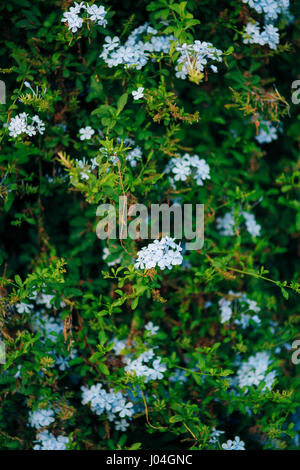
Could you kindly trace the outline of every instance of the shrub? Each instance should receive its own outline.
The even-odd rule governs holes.
[[[2,102],[0,143],[1,245],[0,321],[2,354],[0,428],[0,441],[2,449],[296,449],[299,443],[299,381],[297,352],[299,275],[299,110],[296,79],[299,75],[299,35],[298,6],[287,1],[173,0],[89,2],[11,0],[0,5],[2,27],[1,70]],[[156,241],[126,237],[99,239],[101,215],[97,209],[103,203],[118,210],[125,196],[129,204],[204,205],[204,246],[187,250],[186,240],[162,232]],[[117,221],[124,222],[122,210]]]

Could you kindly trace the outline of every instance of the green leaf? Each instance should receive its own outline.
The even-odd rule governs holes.
[[[122,95],[121,96],[117,103],[117,116],[121,113],[125,106],[127,102],[128,98],[128,94],[126,93]]]

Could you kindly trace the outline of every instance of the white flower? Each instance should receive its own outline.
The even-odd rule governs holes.
[[[129,426],[129,423],[124,419],[119,420],[115,421],[115,429],[117,430],[124,431],[122,432],[126,431]]]
[[[203,185],[204,180],[210,179],[210,168],[204,159],[200,159],[198,155],[194,155],[192,156],[187,153],[180,157],[175,157],[171,159],[165,169],[165,173],[173,173],[174,177],[174,182],[179,181],[185,181],[191,174],[199,186]]]
[[[67,370],[70,366],[69,361],[74,358],[75,358],[77,354],[77,350],[75,349],[74,348],[72,352],[69,357],[58,356],[56,360],[56,365],[58,365],[59,369],[59,370],[63,371]]]
[[[106,28],[107,20],[105,20],[106,12],[105,8],[102,6],[98,6],[94,4],[90,6],[88,3],[82,2],[79,3],[75,2],[73,6],[66,12],[65,12],[61,21],[67,23],[69,29],[75,34],[83,25],[84,18],[97,24]],[[81,13],[82,9],[84,14],[85,11],[86,17],[79,16]]]
[[[49,408],[45,409],[38,409],[29,413],[29,422],[30,426],[34,427],[37,429],[48,425],[55,421],[54,415],[54,411]]]
[[[123,400],[114,408],[114,412],[119,413],[119,415],[122,419],[123,418],[127,416],[130,417],[132,416],[134,412],[133,407],[133,403],[131,402],[127,402],[126,404],[125,400]]]
[[[10,122],[8,126],[9,135],[14,138],[21,134],[25,133],[30,137],[38,133],[43,134],[45,129],[45,125],[41,119],[36,115],[31,118],[28,114],[24,112],[12,118],[11,118]],[[28,121],[31,120],[31,123]]]
[[[152,333],[152,335],[154,335],[159,331],[159,327],[158,326],[154,326],[152,321],[148,322],[145,326],[145,330],[146,330]]]
[[[118,355],[125,349],[127,345],[127,341],[125,340],[117,340],[115,337],[112,342],[114,343],[113,348],[112,348],[115,353],[116,354]]]
[[[223,218],[219,216],[216,220],[217,224],[217,228],[220,230],[220,234],[224,236],[233,236],[234,234],[234,228],[235,222],[233,214],[229,212],[225,214]]]
[[[135,100],[137,100],[143,98],[144,96],[143,91],[144,93],[144,89],[143,87],[139,87],[137,90],[132,92],[133,98]]]
[[[40,119],[38,115],[34,115],[32,118],[32,124],[33,122],[36,126],[37,131],[41,134],[43,134],[45,130],[45,126],[44,122]]]
[[[90,388],[82,386],[81,388],[82,392],[82,404],[86,404],[89,403],[92,411],[99,415],[106,412],[109,420],[114,421],[117,412],[122,419],[126,416],[131,417],[134,413],[133,402],[126,402],[125,398],[121,392],[116,392],[112,389],[108,392],[99,384],[93,385]]]
[[[224,236],[233,236],[234,234],[235,219],[234,218],[233,212],[228,212],[222,217],[218,217],[216,220],[217,224],[217,228],[220,230],[220,234]],[[242,210],[241,214],[244,218],[247,231],[254,237],[260,236],[261,227],[256,221],[254,215]]]
[[[16,304],[15,307],[17,311],[19,314],[26,313],[26,314],[30,313],[32,308],[33,308],[33,305],[30,305],[23,302]]]
[[[153,361],[151,374],[150,377],[151,380],[159,380],[163,378],[163,372],[165,372],[167,368],[166,364],[162,363],[161,362],[161,358],[158,358]]]
[[[68,11],[70,12],[65,12],[62,19],[60,20],[63,22],[67,22],[68,26],[69,29],[74,33],[75,33],[81,28],[83,23],[83,19],[80,17],[74,12]]]
[[[249,233],[254,237],[260,236],[261,227],[256,221],[254,215],[244,211],[242,213],[243,217],[244,216],[246,227]]]
[[[262,120],[260,123],[259,132],[257,136],[255,136],[255,138],[259,143],[260,144],[269,143],[273,141],[278,139],[278,135],[277,131],[278,129],[274,126],[272,125],[270,121],[266,121]]]
[[[177,46],[176,50],[180,52],[180,55],[177,61],[176,72],[176,78],[186,79],[191,71],[197,72],[199,74],[203,73],[205,66],[211,61],[218,62],[222,62],[222,51],[214,47],[211,43],[207,42],[202,42],[197,39],[194,43],[189,45],[185,44]],[[213,72],[217,72],[217,68],[215,64],[210,65]]]
[[[67,445],[69,442],[69,438],[65,436],[58,436],[56,437],[48,431],[44,430],[45,431],[42,431],[37,434],[37,438],[35,446],[34,445],[33,450],[65,450]]]
[[[164,268],[172,269],[173,266],[182,264],[183,258],[181,254],[182,248],[174,242],[174,240],[167,236],[161,239],[160,241],[156,240],[152,243],[150,243],[147,247],[143,247],[137,254],[138,256],[135,265],[136,269],[150,269],[156,267],[156,266],[163,270]]]
[[[215,427],[212,430],[209,441],[210,444],[216,444],[219,440],[220,435],[224,434],[224,431],[217,430]]]
[[[283,15],[287,17],[291,16],[289,12],[289,8],[290,4],[289,0],[243,0],[244,3],[248,3],[250,7],[256,10],[258,14],[263,14],[266,22],[273,21],[277,19],[279,15]]]
[[[279,43],[280,39],[278,29],[271,24],[266,24],[261,32],[259,26],[257,22],[253,23],[248,23],[243,34],[243,42],[246,44],[250,43],[251,44],[268,45],[272,49],[276,49]]]
[[[139,70],[146,65],[152,53],[168,53],[170,49],[170,45],[171,41],[176,39],[172,36],[157,36],[157,31],[150,27],[148,23],[145,23],[132,31],[126,42],[122,45],[119,38],[115,37],[111,40],[107,38],[100,56],[110,68],[122,64],[125,68],[132,67]],[[153,35],[149,40],[145,41],[143,39],[143,35]]]
[[[219,304],[221,311],[221,323],[225,323],[225,322],[229,321],[232,315],[231,301],[228,300],[224,298],[223,298],[219,300]]]
[[[222,444],[222,448],[225,450],[245,450],[245,443],[237,436],[235,436],[234,440],[229,440],[225,443]]]
[[[96,22],[98,25],[106,27],[107,21],[104,19],[106,14],[105,8],[102,6],[99,7],[94,4],[91,6],[87,4],[86,5],[86,11],[90,19],[90,20]]]
[[[53,342],[56,342],[57,338],[63,331],[64,325],[62,321],[58,318],[57,319],[46,314],[42,315],[37,314],[34,318],[32,325],[34,330],[37,331]]]
[[[82,128],[79,131],[80,136],[80,140],[90,140],[93,135],[94,135],[95,131],[95,130],[90,127],[90,126],[86,126],[88,127]]]
[[[231,290],[228,293],[229,299],[221,298],[218,303],[221,311],[221,324],[229,321],[233,313],[232,305],[234,305],[236,313],[239,305],[240,309],[242,307],[249,306],[241,314],[241,319],[235,319],[234,323],[242,326],[242,328],[246,328],[250,323],[250,319],[259,325],[260,320],[257,315],[253,316],[245,314],[249,309],[257,313],[260,311],[260,307],[257,305],[256,301],[248,299],[246,295],[240,292],[236,293]]]
[[[185,181],[190,174],[191,174],[191,170],[187,163],[183,161],[179,161],[177,162],[176,162],[172,170],[175,176],[174,175],[174,180],[177,181]]]
[[[109,51],[115,49],[120,43],[120,39],[116,36],[112,38],[108,36],[106,37],[105,38],[105,47],[107,51]]]
[[[265,386],[262,390],[263,393],[266,389],[271,390],[276,376],[276,371],[266,372],[271,364],[269,353],[265,352],[257,352],[254,356],[250,356],[247,361],[243,362],[237,374],[237,383],[240,388],[247,387],[254,386],[258,386],[261,382],[265,382]],[[245,393],[249,390],[246,388]]]

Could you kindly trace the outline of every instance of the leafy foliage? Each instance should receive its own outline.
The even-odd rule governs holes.
[[[0,105],[0,194],[1,198],[0,295],[0,338],[6,347],[6,363],[1,366],[0,446],[5,449],[31,449],[38,438],[36,429],[28,424],[31,411],[50,408],[55,411],[55,421],[44,427],[55,436],[69,436],[69,449],[219,449],[224,440],[240,436],[247,449],[295,449],[299,444],[299,366],[291,362],[293,341],[299,336],[299,249],[300,245],[299,160],[300,107],[291,102],[291,84],[299,75],[299,4],[291,4],[292,22],[279,20],[280,44],[276,50],[256,44],[243,44],[243,28],[251,21],[262,17],[244,1],[190,0],[183,2],[172,0],[95,2],[105,7],[107,26],[86,21],[74,35],[61,19],[71,5],[71,1],[13,0],[0,4],[2,38],[0,79],[6,84],[6,105]],[[169,270],[135,270],[134,261],[145,240],[99,240],[96,235],[98,204],[109,203],[119,207],[119,197],[126,195],[130,203],[201,203],[205,205],[205,241],[202,250],[183,252],[184,263]],[[134,29],[147,22],[161,35],[172,35],[168,52],[152,52],[143,67],[108,66],[101,56],[106,36],[119,36],[123,44]],[[83,405],[81,388],[100,383],[134,404],[134,412],[125,431],[119,430],[107,412],[95,412],[89,402]],[[179,53],[177,47],[197,40],[210,42],[223,53],[216,74],[207,65],[201,73],[193,63],[185,80],[175,75]],[[200,186],[190,177],[173,187],[165,170],[171,158],[187,154],[203,157],[210,167],[210,180]],[[275,379],[269,388],[262,377],[258,385],[240,386],[237,375],[249,358],[262,352],[269,354],[268,373],[274,371]],[[9,127],[12,119],[21,113],[38,116],[45,124],[44,134],[10,136]],[[150,350],[160,359],[161,373],[148,380],[125,367],[127,363]],[[279,139],[261,145],[256,138],[264,127],[261,121],[273,123]],[[252,213],[262,229],[258,237],[245,229],[242,212]],[[232,235],[223,236],[216,224],[227,212],[233,215]],[[227,322],[220,321],[223,305],[230,305],[233,314]],[[132,165],[128,155],[138,146],[143,156]],[[79,131],[89,126],[95,131],[90,139],[81,139]],[[142,86],[145,97],[135,101],[131,93]],[[226,433],[219,439],[211,440],[214,427]],[[246,311],[251,317],[245,329],[239,322]],[[159,327],[152,335],[150,322]],[[117,341],[123,341],[121,350],[116,352]],[[245,295],[239,302],[236,292]],[[252,320],[257,312],[260,322]]]

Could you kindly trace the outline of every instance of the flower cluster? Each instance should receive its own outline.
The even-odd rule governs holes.
[[[222,444],[222,448],[225,450],[245,450],[245,445],[244,441],[241,440],[239,436],[235,436],[234,440],[228,440],[227,442]]]
[[[80,169],[79,174],[80,178],[87,180],[90,178],[90,172],[94,170],[100,165],[97,162],[96,157],[92,159],[88,162],[84,156],[81,160],[75,159],[77,166]],[[73,177],[73,175],[70,175],[71,180]]]
[[[289,17],[290,15],[289,11],[290,1],[288,0],[243,0],[243,3],[248,3],[251,8],[255,9],[258,14],[263,14],[266,22],[271,22],[277,20],[280,15],[285,15],[283,16]]]
[[[278,139],[277,129],[270,121],[266,121],[264,120],[260,122],[259,132],[257,136],[255,137],[259,144],[269,143],[273,141]]]
[[[44,313],[45,314],[38,314],[33,317],[32,325],[33,329],[52,341],[55,342],[58,335],[62,334],[64,325],[62,321],[59,319]]]
[[[127,346],[127,340],[119,340],[115,338],[113,341],[113,349],[116,355],[121,355],[123,361],[126,365],[124,371],[143,379],[145,383],[156,380],[160,380],[164,377],[164,373],[167,369],[166,364],[162,362],[162,358],[160,356],[156,356],[152,347],[139,354],[138,357],[133,357],[133,353],[124,354],[124,351]],[[145,332],[147,332],[147,336],[155,336],[159,330],[158,326],[154,325],[152,321],[149,321],[145,326]]]
[[[119,138],[117,138],[117,141],[120,145],[122,141],[124,147],[130,148],[130,150],[127,150],[125,156],[125,160],[129,162],[130,166],[133,168],[137,166],[138,161],[142,160],[143,153],[141,147],[135,144],[135,142],[132,138],[128,137],[126,137],[123,141]],[[106,148],[101,146],[100,150],[101,154],[105,157],[110,159],[110,160],[115,167],[118,163],[118,158],[117,154],[109,155]]]
[[[259,26],[257,22],[252,23],[248,23],[243,34],[243,42],[246,44],[251,44],[268,45],[272,49],[276,49],[280,41],[280,37],[278,32],[278,28],[270,24],[265,25],[262,31],[261,31]]]
[[[120,421],[115,418],[131,418],[135,412],[134,405],[131,401],[127,401],[124,395],[120,391],[116,392],[111,388],[108,392],[101,386],[103,385],[99,383],[90,387],[81,386],[82,394],[82,404],[84,405],[89,403],[92,411],[98,415],[107,414],[107,419],[112,422],[115,421],[116,429],[125,430],[130,425],[123,419]]]
[[[256,313],[260,312],[260,308],[257,304],[256,301],[248,299],[245,294],[240,292],[236,293],[230,290],[228,293],[228,298],[221,298],[218,303],[221,311],[221,323],[224,323],[230,320],[234,311],[236,312],[239,304],[239,307],[247,306],[246,310],[240,313],[240,318],[236,318],[234,321],[236,324],[241,325],[243,329],[250,325],[250,319],[257,324],[260,324],[261,322],[260,318],[256,315],[250,316],[252,315],[245,313],[248,311],[252,311]]]
[[[218,217],[216,220],[217,224],[217,228],[220,230],[220,234],[224,236],[234,236],[235,219],[233,212],[228,212],[222,217]],[[244,219],[246,228],[250,235],[254,237],[260,236],[261,227],[256,221],[254,215],[245,211],[241,211],[241,215]]]
[[[131,167],[136,167],[137,163],[142,159],[142,154],[143,156],[142,150],[140,146],[136,145],[134,140],[129,137],[125,138],[123,142],[125,147],[129,147],[132,149],[126,152],[126,159],[129,163]],[[120,139],[117,140],[120,142]]]
[[[215,428],[212,428],[210,436],[209,441],[210,444],[215,445],[219,442],[219,438],[223,433],[224,435],[224,431],[218,430],[214,427]]]
[[[180,55],[177,62],[176,71],[176,77],[184,79],[188,76],[198,75],[200,79],[203,77],[203,72],[206,65],[210,62],[222,62],[222,51],[214,47],[212,43],[204,42],[197,40],[192,44],[187,44],[185,43],[179,46],[175,49],[180,52]],[[210,67],[213,72],[217,72],[217,68],[215,64],[211,64]]]
[[[134,266],[138,269],[148,269],[155,268],[156,266],[163,270],[166,268],[171,269],[173,266],[182,264],[183,258],[181,254],[182,248],[173,241],[175,240],[167,236],[160,240],[156,240],[152,243],[150,243],[147,247],[143,247],[137,254],[137,259]]]
[[[124,360],[127,364],[125,367],[125,371],[129,373],[134,373],[138,377],[143,378],[146,383],[150,381],[160,380],[163,378],[163,374],[167,369],[166,364],[161,362],[162,358],[158,356],[156,358],[154,355],[153,349],[149,349],[141,354],[137,359],[130,359],[129,357],[125,357]],[[153,360],[152,365],[151,363],[149,368],[149,361]]]
[[[33,303],[28,304],[23,302],[18,303],[14,306],[19,314],[31,314],[29,320],[34,331],[41,335],[40,342],[41,346],[46,345],[45,353],[55,360],[55,363],[61,371],[67,370],[70,366],[69,362],[77,356],[77,351],[74,347],[70,352],[62,349],[59,354],[57,348],[54,355],[52,348],[48,350],[49,346],[49,342],[54,344],[59,342],[59,338],[62,338],[64,323],[58,314],[56,317],[50,315],[47,311],[53,309],[53,301],[55,297],[53,294],[47,294],[43,292],[34,292],[30,298],[30,300],[35,302],[36,306],[35,309]],[[15,378],[21,377],[21,370],[19,370]],[[61,300],[60,307],[66,305]],[[32,313],[33,309],[36,311],[33,315]],[[37,410],[43,412],[45,410]]]
[[[116,36],[112,38],[108,36],[105,40],[103,51],[100,56],[110,68],[115,66],[122,65],[127,68],[132,67],[139,70],[143,68],[151,57],[152,59],[152,54],[168,53],[170,49],[170,43],[176,39],[172,36],[159,36],[158,31],[149,25],[149,23],[145,23],[132,31],[124,45],[122,45],[120,39]],[[143,40],[143,35],[148,37],[146,38],[150,40]]]
[[[31,137],[38,133],[43,134],[45,130],[45,126],[44,122],[40,119],[38,115],[31,117],[25,112],[23,112],[11,119],[8,127],[9,135],[15,138],[21,134],[26,134]]]
[[[68,437],[64,436],[58,436],[56,437],[48,431],[46,430],[45,430],[38,433],[37,436],[36,444],[34,445],[33,450],[66,450],[67,446],[70,442]]]
[[[258,386],[262,381],[266,384],[261,391],[265,391],[266,389],[271,390],[276,376],[276,371],[272,371],[267,373],[268,369],[272,362],[270,359],[270,356],[268,352],[264,351],[265,352],[259,352],[254,355],[249,357],[247,361],[243,362],[237,373],[237,385],[241,388],[245,387]],[[244,392],[247,393],[248,389]]]
[[[106,14],[106,10],[103,6],[91,5],[85,2],[81,2],[79,3],[75,2],[73,6],[69,8],[68,12],[65,12],[61,21],[67,23],[69,29],[74,33],[75,33],[82,27],[84,20],[91,21],[95,23],[100,26],[106,27],[107,21],[105,18]]]
[[[204,180],[210,179],[210,168],[204,159],[200,159],[198,155],[194,155],[192,156],[187,153],[180,157],[173,157],[169,162],[165,169],[165,173],[171,173],[170,182],[174,186],[177,181],[186,181],[189,176],[192,176],[196,181],[199,186],[203,185]]]
[[[38,409],[29,413],[29,425],[34,428],[39,429],[45,426],[47,426],[55,421],[55,417],[54,419],[55,414],[53,410],[49,408],[45,409]]]

